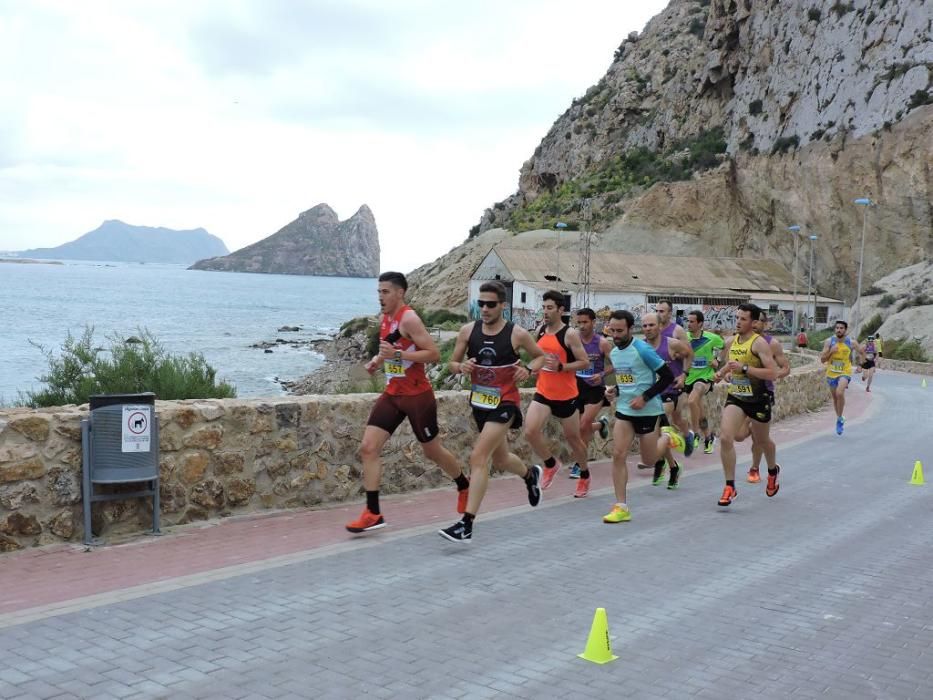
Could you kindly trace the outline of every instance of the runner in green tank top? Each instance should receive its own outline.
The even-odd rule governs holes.
[[[709,429],[708,422],[705,416],[703,397],[713,388],[715,372],[719,368],[718,357],[724,345],[723,339],[717,334],[704,330],[704,316],[702,311],[695,310],[688,313],[688,339],[693,350],[693,361],[686,378],[684,390],[688,395],[688,406],[690,410],[691,426],[696,441],[695,448],[699,446],[699,437],[702,432],[704,443],[704,452],[710,455],[713,451],[713,436]]]

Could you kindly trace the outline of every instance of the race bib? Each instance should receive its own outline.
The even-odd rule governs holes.
[[[405,369],[402,363],[394,360],[384,360],[384,372],[387,378],[396,378],[405,376]]]
[[[738,396],[747,397],[753,397],[753,390],[750,379],[747,377],[737,377],[733,376],[730,383],[728,393]]]
[[[584,379],[588,379],[594,375],[594,370],[592,366],[585,370],[578,370],[575,375]]]
[[[869,360],[874,360],[875,358],[875,353],[873,352],[868,352],[870,353],[866,353],[866,359]]]
[[[618,369],[615,374],[616,378],[616,383],[619,385],[631,385],[635,384],[635,380],[631,367],[624,367]]]
[[[842,373],[845,369],[845,362],[840,360],[834,360],[831,365],[832,372]]]
[[[693,360],[692,367],[694,369],[705,369],[708,365],[707,358],[703,357],[697,357],[695,356]]]
[[[473,407],[489,410],[497,408],[501,400],[501,393],[500,388],[477,385],[472,385],[471,389],[470,402]]]

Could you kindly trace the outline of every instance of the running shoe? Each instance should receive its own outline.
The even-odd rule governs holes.
[[[747,482],[755,484],[761,482],[760,472],[759,468],[754,467],[749,469],[747,477]]]
[[[541,480],[541,489],[546,490],[551,484],[558,471],[562,466],[561,460],[556,460],[554,467],[543,467],[543,477]]]
[[[667,489],[672,490],[679,488],[679,474],[682,468],[675,462],[670,466],[669,477],[667,485]]]
[[[870,392],[871,391],[869,386],[866,386],[866,392]]]
[[[844,417],[838,417],[836,423],[836,434],[842,436],[844,429],[844,424],[845,420]]]
[[[576,486],[576,489],[574,495],[575,498],[583,498],[587,496],[589,489],[591,480],[588,476],[587,478],[580,478]]]
[[[529,504],[533,507],[537,506],[541,499],[541,489],[539,485],[542,477],[542,468],[538,465],[533,465],[529,471],[529,475],[525,478],[525,482],[528,492],[528,498]]]
[[[469,488],[458,491],[457,498],[457,512],[461,514],[465,512],[468,502]]]
[[[672,448],[685,454],[686,447],[686,443],[684,439],[676,429],[670,426],[665,426],[661,428],[661,433],[668,435],[670,444]]]
[[[705,439],[704,444],[704,454],[713,454],[714,437],[711,435]]]
[[[691,431],[689,431],[685,439],[684,456],[686,457],[690,457],[694,451],[695,447],[695,434]]]
[[[695,433],[694,436],[694,450],[696,450],[700,448],[700,444],[701,440],[700,435]]]
[[[359,518],[346,524],[346,529],[351,532],[358,533],[384,528],[386,524],[381,514],[374,514],[369,511],[367,507],[363,511]]]
[[[734,487],[726,485],[718,502],[718,506],[725,507],[730,506],[737,497],[737,492]]]
[[[653,465],[643,464],[645,463],[638,462],[636,466],[638,470],[645,470],[653,468]]]
[[[774,475],[768,474],[768,478],[766,488],[765,490],[768,497],[773,497],[778,493],[780,486],[778,480],[780,472],[780,466],[776,464],[777,471]]]
[[[578,463],[574,463],[574,464],[569,471],[568,478],[571,479],[580,479],[580,468]]]
[[[652,483],[654,485],[661,485],[663,478],[666,464],[664,460],[659,460],[654,466],[654,473]]]
[[[613,523],[626,522],[631,520],[631,514],[629,510],[616,503],[608,514],[603,517],[603,523]]]
[[[463,520],[461,520],[447,528],[439,530],[438,534],[448,540],[453,542],[464,543],[468,543],[472,541],[472,525]]]
[[[604,440],[607,440],[609,436],[609,418],[606,416],[602,416],[597,420],[600,424],[599,433],[600,437]]]

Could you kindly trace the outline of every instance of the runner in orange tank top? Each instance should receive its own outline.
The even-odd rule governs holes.
[[[345,526],[348,531],[358,533],[385,527],[379,504],[379,491],[382,473],[381,452],[386,442],[406,418],[426,457],[439,466],[456,483],[458,490],[458,512],[463,512],[467,504],[469,482],[455,457],[444,448],[438,436],[437,406],[432,387],[425,374],[424,364],[439,360],[439,352],[433,339],[416,313],[404,301],[407,284],[406,276],[397,272],[386,272],[379,276],[378,295],[383,314],[380,329],[379,353],[367,363],[366,368],[371,374],[381,367],[386,374],[386,387],[372,408],[364,433],[360,453],[367,504],[360,517]]]
[[[538,345],[544,352],[547,359],[545,365],[537,374],[536,393],[527,411],[524,436],[536,453],[544,458],[542,488],[547,489],[561,466],[561,462],[551,453],[548,442],[543,433],[543,429],[550,415],[558,418],[574,459],[580,466],[582,476],[589,477],[587,461],[587,445],[581,436],[576,401],[578,394],[576,372],[590,368],[590,361],[578,332],[563,323],[564,297],[559,291],[549,290],[543,296],[544,323],[538,330]]]

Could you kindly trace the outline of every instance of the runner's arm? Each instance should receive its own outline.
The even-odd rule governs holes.
[[[831,343],[832,337],[825,339],[823,349],[820,355],[820,361],[824,363],[828,362],[832,351],[832,347]]]
[[[789,375],[791,371],[789,360],[783,351],[783,347],[780,342],[773,338],[771,345],[772,351],[775,361],[779,368],[779,372],[777,378],[783,378]]]
[[[601,377],[605,381],[607,377],[612,377],[614,383],[614,370],[611,358],[611,350],[614,344],[604,337],[600,342],[600,350],[603,356],[604,368]]]
[[[722,380],[727,372],[728,360],[733,338],[731,336],[728,341],[725,341],[723,346],[720,351],[719,368],[714,375],[714,379],[717,383]]]
[[[573,356],[573,360],[568,362],[561,367],[558,371],[571,372],[575,372],[579,370],[584,370],[589,368],[591,364],[579,334],[575,329],[568,329],[565,335],[565,339],[570,350]]]
[[[463,325],[457,336],[454,348],[448,366],[449,371],[453,374],[457,374],[462,373],[464,357],[467,349],[469,337],[472,332],[475,322]],[[469,371],[465,374],[469,374],[472,369],[472,362]]]
[[[401,351],[397,356],[402,360],[423,363],[437,362],[440,356],[436,343],[416,313],[408,310],[403,316],[399,325],[402,335],[414,342],[417,349]]]
[[[745,368],[745,373],[749,377],[761,380],[775,380],[778,376],[780,370],[775,360],[769,343],[767,343],[763,337],[759,336],[752,345],[751,349],[752,353],[758,356],[763,366],[761,367],[749,367]]]
[[[660,394],[669,386],[674,382],[674,376],[672,371],[651,346],[644,341],[632,341],[638,343],[634,346],[638,352],[641,359],[645,364],[649,368],[655,373],[656,379],[655,383],[641,394],[641,398],[646,402]]]
[[[532,359],[527,366],[528,372],[535,372],[540,370],[546,361],[546,357],[544,353],[527,330],[518,326],[514,326],[512,336],[513,347],[516,351],[521,350],[525,350]]]

